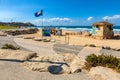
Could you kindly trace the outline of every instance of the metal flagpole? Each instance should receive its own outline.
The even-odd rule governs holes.
[[[43,25],[44,20],[43,17],[43,10],[41,10],[42,22],[42,28],[44,28]]]
[[[42,17],[42,40],[43,38],[43,28],[44,30],[43,23],[43,14]]]

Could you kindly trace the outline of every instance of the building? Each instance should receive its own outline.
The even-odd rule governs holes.
[[[108,22],[102,21],[104,22],[97,22],[92,25],[92,34],[93,38],[98,39],[110,39],[114,37],[114,34],[112,26],[114,25]]]

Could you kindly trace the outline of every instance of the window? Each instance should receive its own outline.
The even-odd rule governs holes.
[[[97,24],[96,29],[96,30],[100,30],[100,28]]]

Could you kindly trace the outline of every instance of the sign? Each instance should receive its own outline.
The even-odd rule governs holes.
[[[51,36],[51,32],[50,29],[42,29],[42,35],[47,37]]]

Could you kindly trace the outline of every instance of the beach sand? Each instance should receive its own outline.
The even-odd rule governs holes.
[[[106,46],[104,47],[108,46],[106,47],[116,48],[120,48],[120,40],[110,39],[102,40],[94,39],[89,37],[85,37],[80,35],[70,35],[69,38],[69,45],[82,45],[83,46],[87,44],[93,44],[97,46]],[[66,44],[67,41],[68,43],[68,39],[67,37],[65,42],[65,36],[56,36],[52,35],[51,38],[52,39],[57,41],[58,42],[62,44]],[[32,36],[38,38],[42,38],[42,32],[40,28],[38,32],[39,33],[31,34],[20,35],[25,37],[29,36],[27,37]],[[65,35],[66,31],[67,33],[70,32],[75,32],[73,31],[67,31],[63,30],[62,32],[64,32],[61,34]]]

